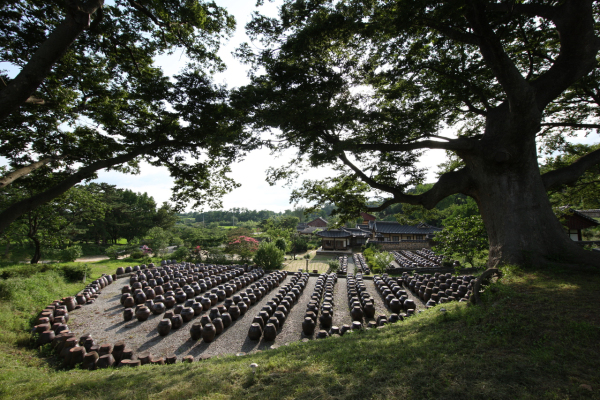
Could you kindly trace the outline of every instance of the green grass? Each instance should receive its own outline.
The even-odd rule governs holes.
[[[326,256],[315,256],[316,251],[308,251],[311,255],[311,259],[309,260],[308,267],[309,272],[316,270],[320,273],[326,273],[329,268],[327,261],[331,258]],[[291,259],[284,262],[284,270],[296,272],[300,269],[306,270],[307,267],[306,260],[301,257],[305,254],[296,255],[296,260]],[[289,255],[285,257],[289,257]]]
[[[298,343],[242,357],[228,356],[191,364],[168,366],[146,366],[135,369],[94,371],[55,371],[33,351],[9,338],[0,343],[0,396],[5,398],[168,399],[204,398],[209,399],[498,399],[600,399],[600,316],[596,302],[600,287],[600,276],[546,271],[519,272],[513,269],[484,295],[484,304],[477,306],[458,303],[445,305],[446,312],[441,312],[439,306],[393,326],[321,341]],[[3,315],[6,307],[19,308],[26,297],[1,301]],[[25,293],[40,285],[32,281],[19,290]],[[249,366],[253,361],[260,365],[255,376]],[[62,287],[68,294],[72,294],[77,288]],[[579,385],[590,385],[592,392]]]

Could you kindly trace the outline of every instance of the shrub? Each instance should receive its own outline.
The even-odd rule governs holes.
[[[144,258],[144,254],[141,250],[137,249],[130,252],[130,258],[135,259],[141,259],[143,256]]]
[[[266,270],[270,270],[280,268],[284,260],[284,253],[281,249],[277,247],[275,243],[269,242],[262,242],[259,247],[255,254],[253,259],[257,266],[264,268]]]
[[[64,262],[73,262],[78,258],[82,256],[83,252],[81,246],[77,245],[75,245],[67,247],[59,252],[59,261]]]
[[[172,253],[172,258],[177,259],[175,260],[187,261],[190,257],[190,251],[187,247],[183,246],[181,246]]]
[[[113,245],[105,249],[105,253],[110,259],[117,260],[119,255],[123,254],[124,248],[121,246],[117,245]]]
[[[280,249],[284,252],[287,250],[287,244],[285,239],[280,237],[281,238],[277,238],[275,242],[275,246]]]

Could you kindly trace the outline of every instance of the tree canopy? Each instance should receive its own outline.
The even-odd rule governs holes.
[[[427,0],[368,0],[326,1],[286,0],[277,19],[257,14],[247,28],[250,37],[261,45],[257,51],[248,45],[240,48],[238,54],[255,68],[251,84],[238,92],[240,102],[250,103],[248,115],[256,132],[274,132],[273,149],[297,148],[298,155],[287,167],[271,169],[270,181],[295,179],[304,167],[332,166],[338,174],[332,179],[305,182],[294,196],[318,203],[334,202],[340,215],[352,220],[361,211],[379,211],[399,202],[431,208],[447,196],[461,194],[474,198],[481,213],[490,242],[489,267],[505,263],[530,264],[549,261],[600,267],[600,258],[571,243],[552,211],[546,191],[576,182],[586,170],[600,163],[600,150],[592,148],[554,170],[540,174],[537,149],[567,141],[576,129],[597,129],[600,92],[597,58],[600,42],[598,35],[598,3],[591,0],[497,2],[486,0],[462,0],[445,3]],[[419,194],[408,193],[408,189],[423,182],[424,172],[416,163],[423,150],[446,149],[454,160],[429,190]],[[380,206],[372,207],[370,191],[375,191]]]
[[[21,71],[13,78],[2,71],[0,86],[0,155],[9,160],[10,170],[0,178],[0,190],[36,170],[42,175],[52,174],[54,182],[33,196],[10,205],[0,211],[0,232],[16,218],[57,197],[82,180],[93,178],[97,170],[106,169],[135,173],[141,160],[167,167],[175,180],[173,200],[179,206],[189,203],[189,199],[218,206],[220,197],[237,185],[226,175],[232,162],[255,143],[239,124],[236,112],[228,105],[227,90],[212,83],[211,74],[225,68],[216,53],[222,40],[230,35],[235,25],[233,17],[214,3],[201,0],[185,1],[153,1],[143,2],[117,0],[109,5],[100,0],[55,3],[12,0],[0,5],[0,58]],[[179,75],[170,80],[155,63],[155,57],[176,52],[183,54],[190,60]]]

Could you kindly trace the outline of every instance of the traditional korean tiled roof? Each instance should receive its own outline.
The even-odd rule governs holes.
[[[308,226],[304,229],[299,231],[300,234],[311,234],[315,232],[317,230],[323,228],[317,227]]]
[[[360,214],[363,219],[364,220],[371,221],[375,221],[376,219],[376,217],[372,215],[365,212],[361,212]]]
[[[343,230],[348,232],[352,234],[354,236],[369,237],[371,236],[371,232],[369,231],[357,228],[343,228]]]
[[[586,210],[575,210],[579,213],[582,214],[591,218],[600,218],[600,209],[588,209]]]
[[[328,225],[328,222],[324,219],[321,217],[319,217],[315,219],[314,220],[307,223],[308,226],[319,226]]]
[[[583,219],[591,225],[589,226],[596,226],[600,225],[600,223],[593,218],[589,216],[584,213],[569,207],[570,206],[562,206],[564,207],[560,207],[560,211],[565,214],[568,215],[574,216]]]
[[[433,234],[434,232],[441,231],[441,228],[434,227],[426,224],[422,223],[416,226],[406,225],[399,224],[398,222],[378,221],[373,223],[373,227],[374,231],[378,234],[395,234],[393,233],[402,234]]]
[[[351,233],[344,230],[334,229],[332,230],[326,230],[319,232],[316,233],[317,236],[325,238],[347,238],[352,237],[352,233]]]

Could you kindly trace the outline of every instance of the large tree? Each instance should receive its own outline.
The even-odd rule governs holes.
[[[538,146],[573,129],[596,129],[600,98],[597,63],[600,40],[598,36],[598,3],[592,0],[549,0],[513,1],[461,0],[446,2],[423,0],[364,0],[328,1],[287,0],[282,7],[279,18],[272,19],[257,15],[247,28],[253,40],[258,40],[264,50],[254,51],[250,46],[242,47],[238,53],[254,65],[253,84],[240,92],[240,102],[250,99],[256,106],[248,113],[258,130],[280,129],[273,145],[280,148],[298,148],[298,155],[287,168],[271,170],[271,180],[293,178],[301,161],[313,167],[332,165],[340,174],[332,179],[308,182],[296,194],[318,202],[334,201],[339,213],[353,219],[360,210],[378,211],[398,202],[431,208],[447,196],[460,192],[476,200],[490,241],[489,267],[503,263],[534,264],[548,261],[600,267],[600,256],[582,250],[570,241],[553,212],[546,191],[575,181],[590,167],[600,162],[600,150],[591,151],[568,165],[542,175],[538,165]],[[424,171],[415,166],[420,154],[429,149],[444,149],[454,154],[458,161],[429,191],[416,195],[407,194],[407,189],[423,181]],[[377,190],[381,206],[368,208],[369,190]]]
[[[36,195],[13,204],[0,211],[0,232],[19,216],[57,197],[82,180],[93,178],[98,170],[111,169],[136,173],[141,160],[168,167],[176,183],[174,201],[180,205],[187,204],[190,198],[202,202],[218,200],[223,193],[236,185],[226,174],[231,163],[250,146],[248,137],[236,120],[236,113],[228,104],[226,89],[213,84],[209,75],[224,68],[216,53],[223,38],[230,35],[235,25],[234,19],[213,2],[198,0],[139,1],[117,0],[108,5],[99,0],[60,2],[20,1],[12,0],[0,4],[0,58],[20,71],[13,79],[3,72],[0,84],[0,156],[8,159],[11,169],[0,178],[0,190],[33,171],[40,171],[55,177],[54,185],[42,188]],[[175,78],[166,77],[154,61],[157,56],[174,53],[187,58],[186,68]]]

